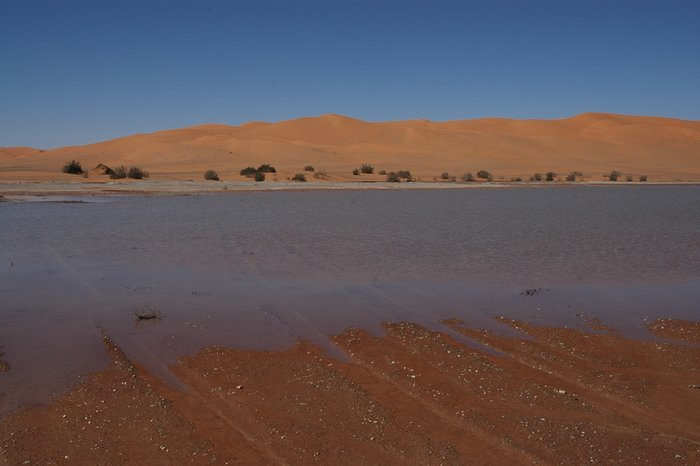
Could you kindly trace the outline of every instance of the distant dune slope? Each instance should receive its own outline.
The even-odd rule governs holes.
[[[29,155],[38,154],[41,150],[30,147],[0,147],[0,161],[16,158],[21,158]]]
[[[273,123],[254,122],[236,126],[212,124],[134,135],[89,145],[66,147],[42,152],[29,148],[0,148],[0,179],[69,179],[70,175],[60,174],[60,168],[67,160],[78,159],[85,168],[92,169],[101,162],[109,166],[135,165],[151,172],[152,178],[200,179],[206,169],[215,169],[223,179],[239,179],[238,172],[246,166],[270,163],[278,169],[280,179],[301,171],[307,164],[326,171],[332,180],[357,180],[351,170],[364,162],[373,165],[377,171],[406,169],[423,180],[431,180],[444,172],[460,177],[464,173],[487,169],[498,178],[527,177],[536,172],[555,171],[562,177],[574,170],[585,172],[586,179],[603,180],[603,174],[615,170],[636,176],[644,174],[651,180],[685,180],[700,181],[700,122],[664,118],[588,113],[561,120],[518,120],[494,118],[441,122],[418,120],[372,123],[337,115],[303,118]],[[382,179],[377,175],[358,179]]]

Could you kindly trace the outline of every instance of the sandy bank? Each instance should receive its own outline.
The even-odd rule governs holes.
[[[231,181],[217,182],[174,180],[143,180],[134,182],[118,182],[0,181],[0,196],[4,196],[4,200],[17,200],[17,196],[95,196],[152,194],[157,195],[177,195],[236,192],[269,191],[347,190],[414,190],[524,188],[562,188],[608,186],[624,187],[662,185],[697,185],[697,182],[650,182],[612,183],[608,182],[544,183],[492,182],[488,183],[438,182],[389,183],[385,182],[319,182],[305,183],[281,181],[260,183]]]
[[[384,324],[385,335],[378,336],[350,328],[332,340],[348,359],[335,360],[313,345],[302,342],[284,352],[252,351],[213,347],[181,360],[173,369],[186,388],[180,391],[166,386],[132,363],[108,338],[104,339],[113,362],[107,370],[93,375],[50,406],[22,411],[0,421],[0,460],[10,464],[31,463],[266,464],[504,464],[560,463],[697,464],[700,460],[700,374],[700,349],[697,345],[700,324],[667,320],[650,324],[650,331],[669,339],[642,341],[623,338],[599,321],[590,320],[590,331],[541,327],[501,318],[514,332],[512,336],[497,335],[449,320],[452,336],[409,323]]]

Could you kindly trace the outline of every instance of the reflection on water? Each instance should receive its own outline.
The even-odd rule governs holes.
[[[324,345],[326,336],[353,324],[377,331],[379,321],[411,320],[439,327],[440,318],[459,317],[474,325],[494,327],[490,317],[499,313],[550,324],[577,325],[576,313],[599,317],[629,333],[638,332],[643,319],[660,316],[697,319],[700,294],[700,186],[636,186],[435,191],[339,191],[233,193],[214,195],[98,198],[100,202],[74,203],[7,202],[0,204],[0,340],[12,369],[0,376],[0,414],[74,383],[76,375],[98,368],[105,362],[99,335],[102,328],[134,359],[165,378],[177,356],[213,344],[260,348],[287,346],[301,336]],[[146,304],[164,312],[161,321],[135,323],[133,311]],[[544,292],[535,296],[520,295],[522,288],[542,288]]]

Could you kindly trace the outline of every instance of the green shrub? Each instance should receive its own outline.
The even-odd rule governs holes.
[[[257,171],[264,173],[276,173],[276,171],[275,167],[274,167],[269,164],[263,164],[257,168]]]
[[[118,167],[114,169],[113,168],[109,175],[111,179],[123,179],[127,177],[127,169],[122,165]]]
[[[613,182],[618,181],[618,179],[621,175],[622,177],[622,173],[616,170],[612,170],[608,176],[609,180]]]
[[[259,170],[255,168],[250,166],[245,168],[240,171],[240,175],[248,177],[253,177],[258,171]]]
[[[530,181],[542,181],[543,177],[541,173],[535,173],[530,177]]]
[[[444,180],[449,180],[450,178],[450,176],[448,172],[443,172],[440,176],[441,179]]]
[[[389,182],[400,182],[400,178],[398,173],[391,171],[393,172],[389,172],[386,176],[386,181]]]
[[[551,182],[552,180],[553,182],[557,175],[557,173],[550,171],[551,172],[547,172],[545,176],[546,176],[546,181]]]
[[[472,173],[470,171],[462,176],[462,180],[466,182],[472,182],[476,181],[476,180]]]
[[[219,181],[219,177],[216,171],[212,170],[206,170],[204,174],[204,179],[207,180],[215,181]]]
[[[412,181],[413,179],[412,175],[411,175],[410,171],[406,170],[399,170],[397,173],[400,179],[405,179],[408,181]]]
[[[373,166],[372,166],[368,164],[362,164],[360,168],[360,172],[364,174],[373,174],[374,170]]]
[[[566,176],[566,181],[569,182],[575,182],[576,180],[576,176],[575,172],[572,172]]]
[[[307,181],[305,175],[302,173],[296,173],[291,179],[292,181],[305,182]]]
[[[314,166],[310,165],[308,165],[304,167],[304,171],[309,172],[314,172]]]
[[[354,170],[353,168],[352,174],[356,176],[360,174],[360,170],[359,168],[355,168]]]
[[[82,175],[86,173],[79,162],[75,160],[70,161],[65,163],[62,168],[62,172],[64,173],[78,175]]]
[[[265,180],[265,175],[263,172],[257,171],[254,176],[254,180],[257,182],[261,182]]]
[[[485,170],[481,170],[477,172],[477,178],[484,179],[491,181],[493,178],[492,174],[489,172]]]
[[[133,179],[141,179],[148,178],[150,174],[146,171],[138,167],[130,167],[127,173],[127,177]]]

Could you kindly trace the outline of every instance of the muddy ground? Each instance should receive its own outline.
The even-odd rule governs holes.
[[[385,335],[378,336],[359,329],[349,329],[332,340],[348,358],[341,362],[304,341],[285,351],[269,352],[213,347],[181,360],[173,369],[186,388],[172,389],[129,361],[106,335],[105,344],[113,362],[108,369],[92,375],[49,406],[27,409],[0,420],[0,463],[11,464],[546,464],[700,464],[700,323],[661,319],[649,325],[650,340],[626,339],[599,321],[589,321],[589,330],[538,327],[524,322],[498,318],[513,330],[512,337],[467,327],[457,320],[446,322],[456,333],[451,336],[411,323],[384,324]]]

